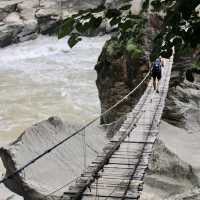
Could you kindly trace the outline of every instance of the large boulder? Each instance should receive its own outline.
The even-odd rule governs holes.
[[[51,193],[69,182],[76,177],[80,176],[81,173],[84,168],[83,161],[83,145],[82,134],[76,136],[59,146],[36,161],[12,178],[7,180],[5,184],[10,190],[24,197],[25,200],[36,200],[47,199],[56,200],[60,198],[65,190],[65,187],[54,193]],[[6,169],[6,176],[11,174],[34,159],[35,158],[43,153],[66,138],[79,128],[71,125],[66,125],[58,117],[51,117],[49,119],[36,124],[24,131],[18,139],[9,145],[4,147],[0,148],[0,156]],[[86,136],[87,145],[91,147],[86,149],[87,155],[86,160],[89,164],[96,156],[93,150],[100,151],[105,143],[105,139],[102,133],[96,126],[92,130],[88,129],[86,133],[90,136]]]
[[[180,130],[179,138],[181,134],[181,129],[175,127],[171,125],[163,126],[162,124],[161,129],[161,136],[162,140],[157,140],[154,146],[153,151],[151,158],[149,162],[149,166],[144,180],[144,189],[141,196],[140,200],[151,200],[160,199],[171,200],[194,199],[198,199],[199,195],[199,190],[193,189],[199,187],[199,179],[198,174],[196,170],[192,165],[194,163],[188,164],[187,161],[189,160],[182,160],[179,153],[175,154],[172,150],[172,145],[179,145],[185,148],[182,144],[182,141],[178,142],[172,142],[173,144],[168,145],[163,144],[167,142],[167,138],[172,137],[173,133],[170,134],[170,136],[167,136],[167,132],[172,131],[171,129],[174,129],[174,134],[178,132],[176,129]],[[169,130],[162,130],[163,127]],[[182,139],[186,139],[187,138],[182,137]],[[173,139],[170,140],[173,141]]]
[[[152,154],[149,162],[148,173],[151,174],[163,175],[169,177],[181,180],[181,179],[185,179],[190,180],[191,183],[196,186],[200,186],[199,185],[198,177],[195,174],[191,165],[183,161],[174,153],[170,151],[162,141],[158,139],[154,145],[153,152]]]
[[[4,26],[0,26],[0,47],[3,47],[8,45],[12,43],[14,35],[14,31],[10,28],[6,26],[2,25]]]
[[[16,0],[8,1],[2,0],[0,3],[0,21],[2,21],[6,16],[7,18],[7,15],[11,13],[16,11],[17,7],[17,5],[20,1],[21,0]]]
[[[200,189],[198,188],[196,188],[185,192],[181,194],[173,195],[171,197],[164,199],[167,200],[199,200],[200,198]]]

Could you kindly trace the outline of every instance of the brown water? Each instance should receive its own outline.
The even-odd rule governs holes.
[[[0,146],[7,144],[17,138],[26,128],[39,121],[46,119],[50,116],[57,116],[69,123],[80,125],[85,123],[97,116],[100,112],[100,108],[97,91],[95,83],[96,77],[96,73],[94,70],[94,66],[101,51],[103,45],[107,37],[86,38],[77,46],[72,50],[68,48],[66,40],[58,40],[53,37],[41,37],[36,40],[14,45],[0,50]],[[0,200],[5,199],[9,193],[4,188],[0,187]],[[0,162],[0,174],[5,173],[2,165]]]

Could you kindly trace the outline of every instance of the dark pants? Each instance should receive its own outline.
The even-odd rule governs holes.
[[[152,75],[154,82],[156,79],[156,77],[159,81],[161,78],[161,70],[160,72],[154,71],[152,71]]]

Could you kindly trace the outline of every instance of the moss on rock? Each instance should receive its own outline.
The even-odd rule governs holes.
[[[148,61],[147,57],[144,52],[131,40],[126,41],[128,42],[121,42],[116,38],[114,37],[107,41],[102,51],[97,64],[95,68],[97,72],[97,80],[96,82],[99,94],[99,98],[101,103],[101,111],[102,113],[124,97],[126,95],[142,80],[148,71]],[[141,95],[144,91],[146,87],[146,82],[142,87],[137,90],[137,95],[130,97],[127,101],[123,103],[101,118],[101,124],[108,124],[118,119],[126,113],[131,111],[132,108],[138,100]]]
[[[130,55],[132,59],[137,59],[141,57],[144,53],[144,51],[136,45],[134,41],[130,39],[130,41],[129,39],[126,45],[126,49],[129,54]]]
[[[119,41],[118,41],[114,38],[112,38],[112,39],[108,41],[105,47],[106,49],[106,53],[107,51],[108,56],[115,58],[120,57],[123,53],[123,47]]]

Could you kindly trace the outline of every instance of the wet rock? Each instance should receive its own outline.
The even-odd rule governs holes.
[[[190,190],[181,194],[175,195],[168,198],[165,199],[167,200],[199,200],[200,198],[200,190],[199,188],[195,188],[195,189]]]
[[[162,199],[171,200],[179,199],[181,197],[195,197],[195,195],[190,195],[189,190],[193,190],[194,188],[198,188],[200,184],[198,174],[192,166],[186,162],[180,159],[180,157],[171,151],[164,143],[164,142],[159,139],[156,142],[153,149],[152,155],[149,162],[149,166],[144,180],[144,188],[143,192],[141,196],[141,200],[158,200]],[[190,199],[194,199],[192,198],[187,198]],[[184,198],[182,199],[188,199]]]
[[[29,21],[25,21],[24,24],[23,28],[20,33],[19,33],[17,37],[19,41],[19,42],[28,41],[26,40],[36,39],[38,35],[38,28],[37,21],[35,20],[27,20]]]
[[[6,187],[15,193],[22,196],[26,200],[39,200],[43,199],[48,200],[58,200],[63,194],[67,187],[64,187],[55,193],[51,193],[80,175],[83,169],[83,151],[82,144],[83,146],[82,135],[77,135],[50,152],[35,162],[32,162],[30,166],[24,169],[21,173],[17,174],[14,178],[10,179],[5,182]],[[0,148],[0,156],[3,162],[6,172],[5,177],[11,174],[43,153],[65,139],[77,130],[79,129],[79,126],[74,126],[70,124],[65,124],[57,117],[51,117],[47,120],[45,120],[34,125],[23,132],[19,138],[7,146]],[[96,151],[100,151],[105,143],[105,138],[97,126],[87,130],[87,134],[91,137],[87,137],[87,144],[92,146]],[[90,163],[96,157],[96,153],[87,148],[87,162]]]
[[[163,117],[166,121],[181,128],[185,128],[188,132],[192,133],[193,132],[199,132],[200,128],[199,123],[200,125],[200,112],[199,108],[200,102],[200,87],[199,85],[195,85],[187,81],[185,81],[175,88],[171,88],[169,91],[168,96],[166,103],[165,110]]]
[[[3,147],[0,150],[0,156],[6,169],[6,177],[21,167],[26,163],[31,161],[31,159],[35,158],[37,154],[42,153],[41,152],[50,147],[51,143],[50,139],[59,135],[61,138],[64,137],[66,129],[63,123],[58,117],[52,117],[47,120],[39,123],[26,130],[16,141],[11,144],[11,146]],[[48,187],[49,182],[46,179],[46,183],[47,189],[43,184],[43,186],[33,178],[36,177],[42,172],[44,174],[39,177],[44,181],[45,174],[42,167],[46,166],[45,163],[47,164],[49,157],[48,159],[48,155],[47,158],[37,164],[33,164],[28,168],[24,170],[13,178],[6,181],[5,184],[10,190],[24,197],[25,200],[36,200],[43,199],[49,188]],[[55,196],[53,195],[48,198],[52,198]],[[59,160],[58,162],[57,171],[59,164]],[[49,140],[48,142],[44,140]],[[45,177],[48,179],[48,176]]]
[[[199,185],[198,177],[195,174],[193,170],[192,166],[191,166],[183,161],[175,154],[169,150],[161,140],[157,140],[154,146],[152,156],[151,156],[148,169],[149,169],[148,173],[151,174],[163,175],[169,177],[181,180],[182,179],[190,180],[191,183],[196,186],[200,186]]]
[[[8,1],[2,0],[0,3],[0,21],[4,19],[9,14],[16,11],[17,7],[17,5],[20,1],[21,0],[16,0]]]

